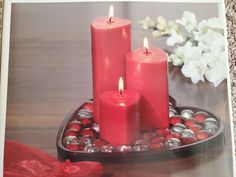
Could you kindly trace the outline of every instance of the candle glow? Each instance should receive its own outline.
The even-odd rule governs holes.
[[[111,5],[109,11],[109,21],[110,23],[114,15],[114,10],[113,5]]]
[[[143,46],[145,50],[145,53],[148,54],[149,52],[149,46],[148,39],[145,37],[143,41]]]
[[[122,94],[124,89],[123,78],[121,76],[119,79],[118,89],[121,96]]]

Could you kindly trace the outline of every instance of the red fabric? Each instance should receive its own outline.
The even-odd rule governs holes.
[[[74,163],[66,162],[62,163],[58,161],[53,157],[35,148],[30,147],[16,142],[10,141],[6,141],[5,145],[4,166],[4,177],[76,177],[98,177],[102,175],[102,164],[95,162],[78,162]]]

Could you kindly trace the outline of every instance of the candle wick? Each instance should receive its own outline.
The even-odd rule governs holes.
[[[121,89],[119,92],[120,96],[122,96],[123,92]]]
[[[145,47],[145,54],[148,55],[150,54],[149,49]]]
[[[112,22],[112,17],[109,17],[109,21],[108,21],[110,25]]]

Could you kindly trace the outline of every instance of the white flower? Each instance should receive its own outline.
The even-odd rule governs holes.
[[[211,28],[218,29],[222,29],[223,31],[223,21],[219,18],[211,18],[207,20],[207,26]]]
[[[144,20],[139,21],[139,23],[144,30],[148,30],[147,29],[155,27],[156,24],[155,23],[151,18],[147,16]]]
[[[187,31],[187,32],[191,32],[197,28],[197,20],[195,14],[191,12],[186,11],[185,10],[181,19],[177,19],[176,22],[177,23],[178,23],[184,26]]]
[[[166,30],[168,26],[167,27],[167,22],[165,18],[162,16],[158,16],[157,19],[157,26],[156,24],[157,29],[162,30]]]
[[[220,58],[215,62],[215,64],[209,68],[210,69],[206,71],[205,76],[207,80],[213,83],[216,88],[225,78],[226,80],[227,74],[226,66],[227,62],[225,55],[225,53],[222,53],[222,55],[218,57]]]
[[[198,25],[197,31],[193,31],[194,39],[195,40],[203,44],[203,45],[210,46],[215,39],[224,37],[223,34],[223,26],[221,20],[218,18],[213,18],[206,20],[202,20]]]
[[[203,81],[204,83],[204,75],[206,68],[206,66],[204,62],[201,62],[197,60],[191,60],[189,61],[183,65],[182,69],[181,70],[184,76],[188,78],[191,78],[191,81],[195,84],[196,84],[200,81]]]
[[[152,32],[153,37],[160,37],[166,35],[168,35],[170,33],[169,29],[167,29],[163,31],[155,30]]]
[[[166,44],[167,42],[167,45],[172,46],[176,45],[174,44],[182,43],[186,41],[186,36],[182,33],[180,33],[176,31],[173,29],[171,29],[170,34],[171,36],[167,39]]]

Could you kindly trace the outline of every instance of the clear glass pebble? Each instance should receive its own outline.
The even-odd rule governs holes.
[[[209,123],[205,125],[204,128],[209,134],[213,135],[217,133],[218,129],[217,125],[216,125],[213,123]]]
[[[181,116],[182,117],[187,120],[189,119],[193,119],[194,112],[191,110],[185,109],[187,110],[182,110],[180,114]]]
[[[84,151],[86,152],[95,153],[93,152],[98,152],[99,150],[97,147],[90,144],[86,146],[85,145]]]
[[[122,145],[117,147],[116,148],[116,152],[131,152],[132,151],[132,147],[128,145]]]
[[[186,129],[181,132],[181,137],[184,138],[194,137],[195,135],[193,131],[189,129]]]
[[[165,146],[168,148],[173,148],[177,147],[181,145],[181,141],[179,139],[175,138],[171,138],[169,139],[165,142]]]
[[[100,152],[107,153],[111,153],[115,151],[115,147],[111,145],[105,145],[100,147]]]
[[[80,109],[78,112],[79,117],[82,118],[91,118],[94,116],[90,113],[92,112],[87,111],[89,110],[84,109]]]
[[[169,117],[175,116],[177,113],[178,112],[174,109],[169,109]]]
[[[68,136],[63,138],[63,143],[64,145],[73,144],[78,144],[79,143],[79,139],[75,136]]]
[[[94,123],[92,126],[92,129],[96,131],[98,134],[100,130],[100,127],[98,123]]]
[[[142,144],[135,144],[133,147],[133,151],[136,152],[141,152],[148,151],[148,145]]]
[[[182,133],[182,131],[186,129],[186,126],[180,123],[177,123],[173,126],[172,126],[171,130],[174,132],[178,133]]]

